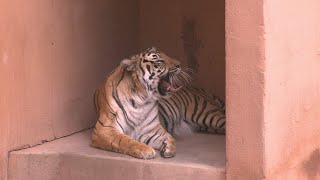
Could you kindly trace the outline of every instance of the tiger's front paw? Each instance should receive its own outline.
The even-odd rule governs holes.
[[[155,158],[156,154],[156,151],[151,147],[147,145],[143,144],[140,144],[136,145],[131,148],[131,152],[129,154],[134,157],[141,159],[151,159]]]
[[[164,140],[163,145],[160,151],[161,151],[161,153],[162,157],[167,158],[169,158],[175,156],[176,152],[176,147],[175,140],[172,138],[166,138],[168,139]]]

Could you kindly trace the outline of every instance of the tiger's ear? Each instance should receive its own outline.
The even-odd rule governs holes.
[[[157,52],[157,48],[153,46],[149,48],[145,51],[152,53],[156,53]]]
[[[120,66],[125,69],[129,71],[134,71],[136,69],[138,61],[138,59],[125,59],[121,61]]]

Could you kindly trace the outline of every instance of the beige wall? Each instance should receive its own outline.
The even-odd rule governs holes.
[[[138,11],[138,1],[121,1],[111,0],[89,1],[81,0],[77,1],[49,0],[12,0],[8,1],[0,0],[0,99],[0,179],[6,179],[7,155],[9,150],[32,146],[39,143],[61,137],[92,126],[96,120],[92,106],[92,95],[94,89],[111,69],[116,66],[123,57],[137,51],[138,41],[137,35]]]
[[[226,7],[226,45],[227,115],[227,179],[306,179],[311,180],[320,178],[320,78],[320,55],[319,51],[320,45],[320,5],[318,0],[304,1],[296,0],[292,1],[264,0],[237,1],[227,0]]]
[[[319,58],[320,36],[320,9],[318,0],[302,1],[254,0],[226,1],[226,62],[224,46],[224,1],[213,1],[209,0],[197,1],[188,0],[160,1],[143,0],[127,1],[95,1],[29,0],[28,2],[20,0],[0,1],[0,137],[0,179],[5,179],[6,173],[8,151],[35,145],[45,141],[64,136],[92,126],[95,120],[92,105],[92,96],[93,90],[103,78],[124,56],[153,45],[192,66],[198,63],[200,75],[197,83],[212,90],[220,97],[224,97],[225,83],[226,78],[227,124],[227,178],[234,179],[241,177],[256,179],[266,178],[275,179],[291,179],[297,177],[304,179],[315,177],[319,171],[320,147],[319,119],[320,115],[320,70]]]
[[[226,93],[227,132],[226,137],[227,173],[227,179],[234,180],[241,179],[251,180],[264,179],[264,137],[263,133],[264,121],[264,97],[265,89],[264,85],[265,77],[265,68],[264,59],[265,61],[264,46],[263,0],[226,0]]]
[[[151,0],[140,0],[140,22],[139,31],[140,49],[153,45],[158,47],[169,55],[173,56],[193,68],[197,63],[199,72],[197,80],[197,84],[210,90],[220,97],[225,98],[225,31],[224,27],[225,17],[225,0],[204,0],[200,1],[188,0],[165,0],[161,1]]]
[[[300,1],[301,0],[270,0],[265,2],[265,28],[266,50],[266,99],[264,112],[265,116],[265,156],[266,176],[270,178],[279,179],[314,179],[320,179],[320,89],[320,4],[319,0]]]

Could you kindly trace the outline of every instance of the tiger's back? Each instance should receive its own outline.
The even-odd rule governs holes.
[[[167,129],[169,133],[174,134],[182,134],[180,133],[176,133],[176,131],[182,128],[187,124],[189,128],[194,131],[201,131],[213,133],[224,134],[225,132],[226,121],[225,110],[225,105],[223,101],[217,97],[210,93],[200,88],[192,87],[193,86],[188,86],[183,88],[179,91],[168,98],[160,99],[159,104],[160,117],[163,126]]]

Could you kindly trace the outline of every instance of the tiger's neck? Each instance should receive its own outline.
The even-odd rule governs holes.
[[[149,107],[150,104],[157,103],[157,99],[150,93],[149,94],[145,86],[142,84],[137,76],[137,74],[130,72],[126,71],[123,73],[127,73],[126,80],[125,78],[122,84],[121,84],[126,90],[122,92],[125,97],[129,105],[130,103],[132,107],[137,108],[141,108],[146,105],[148,105]]]
[[[150,96],[144,86],[138,82],[134,76],[128,72],[124,73],[128,73],[119,84],[117,88],[118,94],[118,98],[122,105],[125,110],[125,114],[126,115],[122,116],[131,121],[134,122],[134,130],[129,132],[130,131],[126,132],[132,136],[136,136],[134,135],[141,133],[141,129],[144,125],[149,123],[158,117],[158,105],[157,107],[158,101],[154,97]]]

